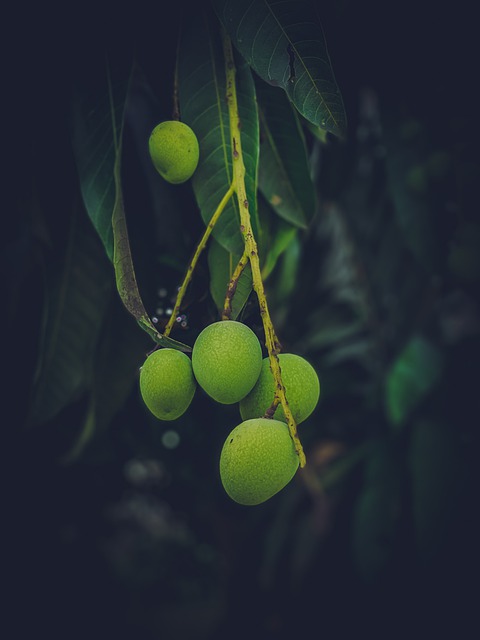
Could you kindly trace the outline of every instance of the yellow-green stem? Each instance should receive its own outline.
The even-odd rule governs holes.
[[[232,301],[235,294],[239,279],[244,269],[248,263],[248,257],[246,248],[232,275],[230,282],[228,283],[222,315],[222,320],[227,320],[231,319],[232,309]]]
[[[193,272],[200,256],[205,247],[214,227],[230,198],[234,192],[234,185],[233,181],[228,190],[222,199],[212,217],[196,249],[193,257],[189,265],[183,282],[178,292],[174,308],[171,316],[164,330],[163,335],[168,337],[174,325],[182,303],[185,294],[193,274]]]
[[[280,400],[279,396],[275,394],[274,399],[271,406],[268,408],[264,415],[265,418],[269,418],[272,419],[279,404],[280,404]]]
[[[245,185],[245,166],[243,161],[238,107],[235,78],[236,72],[231,41],[225,33],[223,39],[226,71],[227,89],[226,97],[228,106],[232,148],[232,156],[234,177],[233,181],[238,201],[240,216],[240,228],[243,235],[246,250],[252,269],[253,287],[257,295],[265,336],[265,342],[269,356],[270,366],[275,382],[276,394],[279,398],[286,418],[288,426],[299,460],[300,467],[304,467],[306,463],[305,455],[298,434],[296,424],[288,404],[284,385],[282,380],[280,364],[278,357],[279,345],[269,313],[260,267],[257,244],[252,229]]]

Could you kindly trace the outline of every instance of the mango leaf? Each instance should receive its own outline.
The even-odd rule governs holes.
[[[313,4],[307,1],[285,0],[214,0],[213,5],[233,44],[258,75],[269,84],[282,87],[298,111],[313,124],[337,136],[344,136],[346,128],[346,118],[342,98],[333,73],[321,25],[318,20]]]
[[[399,427],[405,422],[411,413],[421,401],[432,389],[439,380],[442,374],[444,361],[441,351],[427,339],[420,335],[416,335],[410,341],[395,360],[387,376],[385,389],[387,414],[390,421],[394,427]]]
[[[266,280],[273,271],[279,259],[289,246],[294,241],[298,234],[297,228],[286,222],[282,219],[277,217],[273,220],[269,220],[268,226],[265,225],[267,219],[274,216],[269,216],[266,210],[268,206],[265,203],[259,207],[262,212],[262,227],[269,231],[263,235],[268,236],[268,245],[265,252],[265,258],[262,262],[262,277]]]
[[[300,228],[308,227],[316,211],[316,196],[310,173],[304,136],[299,117],[286,96],[280,89],[258,82],[257,91],[261,131],[260,158],[258,181],[260,190],[276,213],[287,221]]]
[[[182,120],[194,130],[199,140],[200,152],[199,165],[192,179],[192,185],[203,220],[207,225],[221,200],[229,188],[233,177],[232,150],[226,94],[225,68],[222,44],[216,19],[202,10],[189,13],[183,25],[179,50],[178,73],[180,110]],[[243,158],[246,171],[245,182],[253,230],[258,240],[257,187],[257,173],[259,150],[259,129],[254,82],[248,65],[239,58],[236,75],[238,106],[241,127]],[[236,198],[231,198],[213,231],[214,238],[228,251],[237,255],[243,253],[244,242],[239,227],[239,213]]]
[[[105,319],[95,355],[89,401],[83,424],[75,441],[63,458],[64,463],[71,462],[79,457],[88,445],[94,435],[107,429],[115,415],[120,411],[138,381],[139,369],[145,359],[151,343],[145,333],[136,331],[131,317],[124,313],[117,297],[112,297]],[[116,318],[114,324],[110,321],[112,317]]]
[[[319,142],[323,144],[327,144],[328,140],[328,134],[325,130],[318,126],[313,124],[309,121],[304,118],[303,119],[304,124],[311,133]]]
[[[102,65],[87,67],[83,75],[77,74],[77,82],[73,85],[72,106],[72,141],[81,190],[86,210],[103,243],[109,259],[113,262],[114,244],[112,224],[112,215],[116,198],[116,189],[114,172],[121,141],[125,108],[131,76],[131,63],[127,68],[115,66],[109,69],[108,63]]]
[[[101,245],[82,225],[78,214],[74,214],[62,272],[56,281],[51,283],[47,290],[44,323],[45,330],[42,340],[41,355],[34,387],[29,423],[33,426],[42,424],[53,418],[72,401],[78,398],[91,385],[94,358],[99,334],[111,290],[111,273]]]
[[[132,259],[125,215],[121,179],[122,139],[125,109],[132,73],[132,62],[127,56],[127,62],[110,67],[107,60],[105,66],[96,64],[80,78],[74,88],[72,106],[72,140],[83,200],[88,214],[103,243],[108,256],[113,263],[118,293],[126,309],[133,315],[137,322],[158,344],[185,351],[191,351],[190,347],[159,334],[145,310],[137,284]]]
[[[327,306],[314,312],[309,316],[308,325],[312,327],[312,331],[308,334],[308,338],[304,343],[310,350],[325,349],[337,345],[353,338],[359,334],[364,332],[365,326],[362,320],[347,318],[345,313],[343,313],[334,307]]]
[[[275,265],[275,270],[270,276],[271,280],[268,286],[268,293],[271,303],[271,308],[275,310],[275,322],[280,328],[286,320],[291,309],[291,304],[290,299],[298,285],[299,277],[300,261],[302,253],[301,248],[301,242],[297,229],[296,232],[285,247],[284,251],[278,256],[278,264]]]
[[[220,313],[223,308],[227,286],[240,259],[240,255],[235,256],[227,251],[217,242],[213,239],[209,247],[208,254],[208,262],[210,273],[210,291],[213,299]],[[236,319],[244,307],[249,297],[253,287],[252,275],[250,263],[245,268],[239,279],[235,293],[232,302],[232,311],[231,318]]]

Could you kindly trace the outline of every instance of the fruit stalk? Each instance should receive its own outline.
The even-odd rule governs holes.
[[[240,277],[248,263],[248,257],[246,248],[233,273],[227,288],[222,316],[222,320],[230,320],[232,312],[232,302],[238,283]]]
[[[235,191],[233,181],[228,190],[223,197],[212,217],[196,249],[188,268],[182,284],[178,292],[172,314],[164,330],[163,335],[168,337],[173,327],[180,309],[183,299],[199,258],[206,245],[212,231],[214,227],[225,207],[228,201]]]
[[[257,295],[265,336],[265,343],[267,348],[271,369],[275,382],[276,391],[286,417],[289,431],[299,458],[300,467],[304,467],[306,463],[305,455],[298,434],[296,424],[288,404],[284,385],[282,379],[278,354],[280,346],[276,336],[269,312],[260,267],[257,244],[252,229],[245,183],[245,166],[243,161],[235,77],[236,71],[231,42],[229,36],[224,32],[223,36],[226,76],[226,96],[229,114],[230,129],[232,145],[233,179],[233,185],[237,196],[240,214],[240,229],[244,239],[246,252],[252,268],[253,287]]]

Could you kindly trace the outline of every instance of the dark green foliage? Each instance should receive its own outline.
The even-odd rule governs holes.
[[[405,423],[410,414],[416,407],[432,390],[443,374],[443,359],[441,351],[421,336],[413,336],[411,340],[397,357],[387,375],[386,384],[386,409],[388,417],[394,426],[399,426]]]
[[[5,80],[8,163],[2,256],[5,311],[4,456],[7,460],[6,551],[15,564],[5,577],[19,637],[45,628],[51,638],[122,637],[234,640],[252,636],[252,629],[267,640],[317,636],[322,637],[469,636],[476,575],[472,560],[478,544],[477,492],[480,340],[478,183],[480,177],[471,47],[477,23],[460,8],[422,10],[421,4],[286,2],[199,2],[190,14],[186,2],[170,3],[168,19],[160,2],[147,13],[134,4],[103,17],[72,4],[65,29],[39,11],[4,24],[22,27],[6,61],[12,72]],[[226,108],[220,35],[223,22],[233,40],[249,178],[247,186],[271,316],[284,350],[311,360],[319,375],[323,394],[314,415],[298,427],[308,464],[282,492],[254,510],[231,503],[222,490],[216,462],[225,438],[238,421],[238,406],[213,405],[200,393],[175,424],[162,425],[145,411],[138,388],[138,369],[155,343],[131,315],[141,302],[152,327],[162,333],[190,258],[231,178],[230,141],[224,136]],[[172,335],[176,348],[191,347],[202,328],[219,319],[226,285],[243,250],[233,202],[198,264]],[[166,185],[148,161],[148,136],[155,124],[173,116],[177,51],[180,114],[197,132],[204,153],[192,183]],[[262,324],[248,269],[238,285],[232,316],[248,324],[262,341]],[[322,75],[318,112],[295,91],[303,63]],[[114,265],[113,213],[123,229]],[[267,67],[268,34],[279,43]]]
[[[259,103],[260,131],[260,142],[259,189],[276,213],[287,221],[300,228],[308,228],[316,212],[316,196],[310,174],[310,169],[306,151],[303,129],[296,112],[283,92],[258,81],[257,86],[257,99]]]
[[[208,251],[208,262],[210,277],[210,292],[220,314],[224,308],[225,296],[227,286],[242,255],[230,253],[214,240],[211,241]],[[232,304],[231,320],[235,320],[241,312],[245,305],[252,291],[252,277],[250,264],[248,264],[241,275],[237,284]]]
[[[63,269],[58,273],[46,273],[45,299],[41,348],[41,359],[38,363],[31,404],[29,423],[33,426],[41,425],[55,417],[65,407],[82,396],[92,386],[95,356],[98,347],[101,328],[104,322],[112,291],[111,275],[108,263],[96,237],[91,234],[84,219],[84,210],[73,212],[65,253]]]
[[[254,0],[254,2],[230,0],[215,0],[213,4],[222,23],[235,45],[249,64],[262,79],[269,84],[281,87],[303,116],[312,123],[336,135],[344,135],[346,127],[346,119],[341,94],[336,84],[320,23],[312,3],[306,1],[296,2],[292,0],[286,2]]]
[[[229,187],[233,177],[231,143],[229,133],[229,118],[226,100],[225,69],[221,37],[216,19],[201,8],[188,17],[182,27],[178,62],[180,111],[183,120],[194,129],[199,140],[201,159],[192,183],[198,205],[205,224],[209,222],[216,208]],[[258,223],[256,207],[257,172],[259,149],[258,128],[258,117],[255,100],[255,88],[250,68],[239,60],[237,75],[238,87],[239,116],[242,123],[242,146],[246,171],[246,189],[254,232],[258,231]],[[238,223],[238,203],[232,199],[215,228],[213,235],[220,244],[229,251],[242,254],[243,242]]]

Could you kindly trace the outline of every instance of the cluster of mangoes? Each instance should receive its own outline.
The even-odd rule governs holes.
[[[278,405],[271,419],[264,417],[275,397],[275,383],[268,356],[264,358],[260,341],[250,327],[238,321],[226,320],[213,323],[204,328],[195,340],[190,357],[184,353],[170,348],[159,348],[149,355],[140,370],[140,391],[146,406],[160,420],[175,420],[189,408],[198,385],[215,401],[224,404],[238,403],[242,422],[232,430],[226,439],[220,457],[220,477],[226,492],[234,501],[244,505],[255,505],[266,501],[287,485],[296,473],[299,462],[282,407]],[[298,425],[311,415],[319,400],[320,386],[316,372],[309,362],[296,354],[282,353],[278,356],[281,369],[282,380],[293,417]]]
[[[223,404],[238,403],[242,422],[232,430],[226,439],[220,457],[220,474],[222,483],[228,495],[239,504],[252,505],[262,503],[280,491],[295,475],[299,462],[282,407],[278,405],[271,418],[264,416],[272,406],[276,388],[268,357],[263,358],[262,348],[256,334],[246,325],[236,321],[219,321],[208,326],[198,335],[192,350],[191,358],[184,353],[170,348],[157,349],[148,356],[140,371],[140,391],[146,406],[160,420],[176,420],[189,408],[198,385],[214,400]],[[182,184],[193,176],[199,161],[199,145],[196,135],[188,125],[176,120],[160,122],[153,130],[149,139],[149,151],[153,164],[161,176],[171,184]],[[319,378],[312,366],[300,356],[287,353],[278,355],[284,385],[292,414],[297,424],[305,420],[316,407],[320,392]]]

